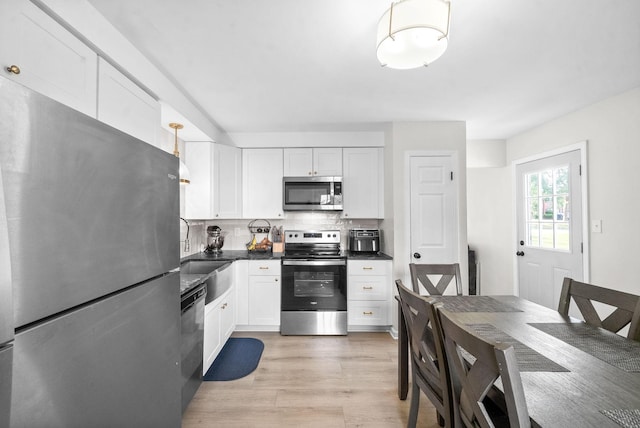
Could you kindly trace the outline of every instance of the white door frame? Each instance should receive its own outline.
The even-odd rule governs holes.
[[[590,262],[589,228],[588,193],[588,185],[587,140],[577,143],[512,161],[512,199],[516,205],[519,201],[517,199],[517,166],[529,162],[578,150],[580,154],[581,172],[580,177],[581,183],[582,205],[582,238],[583,246],[582,250],[583,266],[583,282],[589,282],[590,276]],[[517,212],[514,205],[513,225],[512,255],[518,250],[518,235]],[[513,291],[514,295],[519,295],[519,267],[517,258],[513,256],[513,270],[514,274],[513,283]]]
[[[408,207],[411,200],[411,157],[417,157],[451,156],[454,172],[459,177],[461,173],[458,169],[458,151],[454,150],[410,150],[405,152],[404,167],[405,171],[404,178],[404,208]],[[411,209],[405,209],[404,221],[405,225],[404,236],[404,245],[403,254],[407,261],[403,267],[403,284],[410,284],[409,268],[408,264],[412,262],[411,253]],[[456,247],[455,251],[456,257],[460,258],[460,189],[457,187],[456,196],[456,217],[455,222],[456,226],[455,231],[456,236],[455,243]],[[462,261],[460,261],[462,267]]]

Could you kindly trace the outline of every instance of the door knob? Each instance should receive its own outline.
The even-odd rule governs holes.
[[[417,259],[420,259],[421,258],[421,254],[416,252],[416,253],[413,254],[413,257]]]
[[[525,255],[524,251],[517,251],[516,254],[518,256],[523,256]]]
[[[18,75],[16,74],[20,74],[21,71],[20,68],[16,65],[12,65],[8,67],[6,67],[6,71]]]

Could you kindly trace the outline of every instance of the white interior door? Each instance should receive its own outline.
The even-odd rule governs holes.
[[[457,192],[454,180],[455,176],[454,163],[451,155],[443,156],[411,156],[410,161],[410,237],[411,263],[452,263],[457,262]]]
[[[551,308],[557,308],[563,279],[567,277],[583,280],[583,228],[581,166],[581,154],[579,149],[515,165],[516,177],[517,255],[519,291],[521,297]]]

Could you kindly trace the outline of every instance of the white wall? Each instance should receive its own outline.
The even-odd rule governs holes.
[[[635,265],[640,259],[640,227],[638,220],[640,209],[640,178],[638,174],[640,159],[640,87],[622,94],[602,101],[524,133],[507,141],[507,163],[512,161],[542,152],[587,140],[589,203],[589,218],[602,220],[602,233],[590,233],[590,282],[610,288],[614,288],[640,295],[640,282]]]
[[[478,270],[479,294],[488,295],[513,295],[513,272],[510,262],[513,252],[511,248],[513,211],[509,197],[511,191],[511,173],[509,167],[469,168],[467,172],[468,218],[468,240],[470,248],[476,251]]]
[[[468,169],[469,243],[478,250],[481,266],[482,294],[510,294],[515,269],[513,216],[512,161],[581,142],[587,140],[589,191],[589,219],[602,219],[602,233],[590,233],[590,282],[640,295],[640,282],[637,277],[635,265],[640,259],[640,226],[637,219],[640,212],[640,180],[638,174],[640,159],[640,87],[630,91],[599,102],[568,115],[560,117],[506,141],[506,167]]]
[[[406,223],[406,211],[409,201],[405,200],[405,189],[410,185],[406,180],[406,171],[405,164],[407,151],[423,151],[427,153],[431,151],[453,151],[457,152],[458,163],[457,168],[459,176],[458,184],[459,240],[459,261],[461,265],[463,283],[467,283],[467,209],[466,200],[467,196],[466,185],[466,126],[464,122],[455,122],[410,122],[396,123],[392,124],[390,147],[385,147],[385,153],[392,156],[392,175],[386,178],[392,180],[393,191],[390,196],[385,191],[385,198],[391,198],[391,210],[385,210],[385,214],[392,212],[393,223],[390,225],[387,218],[383,224],[385,236],[393,235],[394,260],[393,279],[401,278],[406,281],[408,277],[408,266],[411,261],[406,238],[408,225]],[[389,207],[389,199],[385,202]]]
[[[511,259],[511,225],[513,213],[510,200],[506,197],[511,193],[511,174],[506,162],[506,140],[468,140],[467,145],[467,208],[468,240],[470,248],[476,251],[476,258],[478,265],[478,294],[490,295],[513,294],[513,272],[510,266],[505,266],[505,262]]]

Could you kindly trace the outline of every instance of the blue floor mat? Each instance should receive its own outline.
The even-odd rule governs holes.
[[[226,343],[202,379],[205,381],[227,381],[241,378],[253,372],[257,367],[264,349],[264,344],[261,340],[253,338],[236,338],[232,337]]]

